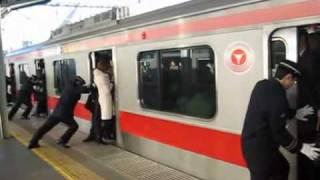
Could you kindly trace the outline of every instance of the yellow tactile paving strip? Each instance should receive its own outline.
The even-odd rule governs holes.
[[[70,180],[102,180],[107,178],[103,178],[73,159],[69,157],[53,147],[46,143],[42,141],[41,143],[42,147],[41,148],[33,149],[32,151],[43,160],[45,161],[63,176],[65,179]],[[29,141],[31,138],[32,134],[20,127],[14,123],[10,123],[10,127],[11,133],[17,140],[26,146],[27,146]]]

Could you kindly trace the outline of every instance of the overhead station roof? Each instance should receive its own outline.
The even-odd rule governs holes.
[[[87,36],[104,33],[123,30],[141,26],[147,24],[172,20],[191,15],[204,13],[210,11],[217,11],[230,8],[263,1],[267,0],[192,0],[179,4],[163,8],[153,11],[149,12],[139,15],[117,20],[115,14],[117,9],[113,9],[75,23],[66,25],[66,26],[56,29],[49,40],[43,43],[33,46],[15,51],[8,54],[10,56],[31,51],[45,45],[71,40]]]

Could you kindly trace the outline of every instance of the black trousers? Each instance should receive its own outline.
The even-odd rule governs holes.
[[[24,117],[28,117],[33,107],[32,104],[31,99],[31,95],[26,94],[22,93],[21,93],[17,99],[14,105],[10,111],[8,116],[10,120],[11,120],[18,110],[22,104],[25,104],[27,107],[23,113],[22,116]]]
[[[68,143],[68,142],[74,134],[78,129],[79,127],[75,120],[73,118],[63,119],[57,117],[51,116],[50,116],[46,122],[37,130],[30,142],[30,144],[37,144],[40,139],[49,131],[54,127],[60,122],[62,122],[68,126],[68,128],[66,132],[60,137],[60,141],[64,144]]]
[[[88,138],[90,138],[97,139],[100,135],[101,127],[100,108],[99,104],[95,104],[92,110],[91,111],[92,116],[91,117],[91,125],[90,132]]]
[[[278,158],[275,158],[273,159],[274,165],[268,168],[271,168],[268,170],[258,170],[254,168],[251,169],[249,168],[251,179],[252,180],[288,180],[289,172],[289,165],[286,159],[280,154],[279,154]]]
[[[116,116],[113,116],[111,120],[111,124],[110,127],[111,125],[110,129],[109,138],[112,139],[116,139]]]
[[[36,114],[42,114],[40,113],[48,114],[47,109],[47,101],[46,97],[40,96],[39,95],[37,102],[38,102],[37,105],[36,110]]]
[[[101,113],[100,106],[98,103],[92,113],[92,124],[90,130],[89,138],[94,138],[98,140],[100,140],[103,138],[110,138],[111,134],[113,134],[115,130],[114,125],[115,127],[115,123],[113,118],[110,120],[102,120],[101,117]],[[115,136],[114,134],[113,136]]]
[[[251,180],[288,180],[289,172],[289,164],[285,158],[278,149],[271,149],[268,144],[258,140],[249,140],[242,143],[242,150],[244,154],[244,157],[247,163],[248,168],[250,172]]]
[[[298,180],[319,180],[320,178],[320,164],[319,160],[315,161],[313,161],[308,158],[304,155],[302,154],[298,154]],[[316,114],[311,115],[307,116],[308,120],[309,121],[303,122],[305,121],[298,121],[298,139],[303,142],[306,143],[312,143],[317,142],[317,135],[318,133],[316,128],[318,119]],[[317,111],[316,107],[312,107],[315,109],[315,113]]]

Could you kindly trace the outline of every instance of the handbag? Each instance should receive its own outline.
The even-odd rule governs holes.
[[[87,98],[85,105],[84,105],[87,110],[92,111],[93,111],[94,103],[93,99],[92,95],[93,97],[92,93],[90,93]]]
[[[90,92],[91,90],[90,94],[89,94],[87,99],[85,105],[84,105],[86,109],[92,112],[94,112],[95,106],[98,100],[98,92],[96,87],[91,87]]]

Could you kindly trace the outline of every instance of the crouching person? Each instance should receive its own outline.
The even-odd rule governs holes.
[[[30,149],[40,147],[39,140],[49,131],[60,122],[62,122],[68,126],[67,130],[60,138],[57,143],[62,146],[66,148],[71,147],[67,143],[77,130],[78,129],[78,125],[74,119],[74,109],[77,103],[80,98],[82,93],[89,93],[89,87],[84,86],[85,82],[80,76],[76,76],[76,77],[63,91],[62,95],[53,112],[49,117],[47,121],[37,130],[30,142],[28,148]]]

